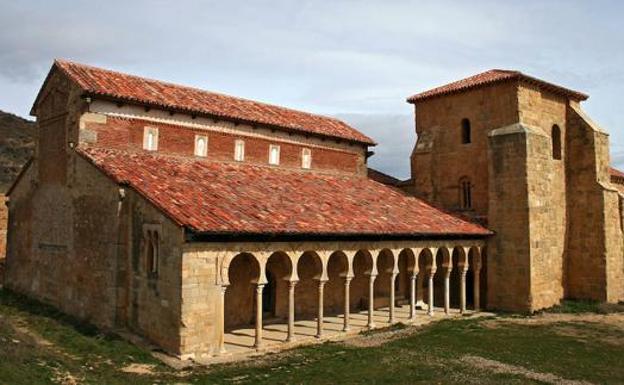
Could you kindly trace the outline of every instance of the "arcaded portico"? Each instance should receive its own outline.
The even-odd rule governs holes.
[[[417,307],[426,309],[428,316],[434,316],[434,304],[448,314],[452,306],[462,313],[466,312],[468,302],[474,310],[479,310],[483,240],[445,240],[441,241],[360,242],[334,242],[300,245],[299,249],[288,243],[240,244],[230,250],[218,253],[219,277],[219,303],[218,354],[228,354],[226,335],[255,325],[253,349],[264,349],[263,325],[285,323],[284,343],[296,340],[295,321],[314,320],[316,324],[316,338],[324,339],[324,318],[328,316],[341,318],[341,331],[348,332],[351,328],[351,314],[367,313],[366,328],[376,328],[374,313],[378,308],[387,312],[387,321],[382,326],[398,322],[409,323],[415,320]],[[207,245],[199,243],[189,249],[190,254],[210,258],[216,251],[198,251]],[[407,307],[407,313],[398,318],[395,309]]]

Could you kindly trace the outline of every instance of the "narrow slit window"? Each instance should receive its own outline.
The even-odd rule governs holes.
[[[240,162],[244,161],[245,153],[245,143],[244,141],[239,139],[235,141],[234,157],[235,161],[239,161]]]
[[[469,119],[463,119],[461,122],[461,134],[462,144],[467,144],[471,143],[471,124]]]
[[[460,187],[460,207],[463,209],[472,209],[472,186],[468,178],[462,178],[459,183]]]
[[[147,247],[146,254],[147,252],[147,272],[151,275],[157,275],[159,268],[159,241],[158,232],[154,231],[148,231],[146,239]]]
[[[269,164],[274,165],[279,165],[280,161],[280,146],[278,145],[270,145],[269,152]]]
[[[311,149],[307,148],[303,148],[302,151],[302,163],[301,167],[305,169],[309,169],[311,168],[312,158]]]
[[[561,131],[558,125],[553,125],[551,132],[552,148],[552,155],[553,159],[557,160],[561,160],[562,158],[561,132]]]

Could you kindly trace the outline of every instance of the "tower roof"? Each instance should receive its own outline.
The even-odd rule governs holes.
[[[522,82],[532,84],[551,92],[565,96],[571,99],[580,101],[588,99],[588,95],[529,76],[519,71],[511,70],[493,69],[488,71],[426,91],[414,95],[407,98],[407,102],[412,104],[439,96],[461,92],[491,84],[512,81]]]

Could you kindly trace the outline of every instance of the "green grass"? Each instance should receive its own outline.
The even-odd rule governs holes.
[[[545,310],[542,312],[549,313],[574,314],[585,313],[608,314],[613,313],[624,312],[624,303],[604,303],[596,301],[586,300],[565,300],[560,304]]]
[[[520,374],[496,373],[487,369],[472,366],[461,360],[466,356],[476,356],[526,368],[536,372],[551,373],[567,379],[588,381],[599,384],[620,384],[624,382],[624,329],[608,324],[571,321],[548,323],[528,323],[518,318],[457,319],[438,322],[400,338],[375,347],[354,347],[339,343],[329,343],[300,348],[249,362],[198,368],[177,372],[156,361],[150,354],[114,336],[101,334],[94,328],[62,314],[52,308],[5,291],[0,291],[0,384],[41,384],[62,383],[63,376],[69,374],[84,384],[315,384],[357,383],[378,384],[543,384]],[[153,376],[122,373],[120,368],[131,363],[143,363],[155,365]],[[44,347],[34,339],[33,332],[52,344]],[[398,325],[395,330],[406,329],[405,325]],[[370,332],[364,338],[376,338]],[[579,309],[584,305],[567,305]]]

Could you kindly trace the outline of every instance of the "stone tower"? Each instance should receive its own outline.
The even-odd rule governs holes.
[[[564,298],[583,298],[616,302],[624,297],[624,267],[621,206],[623,197],[610,181],[608,136],[581,111],[579,103],[587,99],[586,95],[514,71],[492,70],[407,98],[415,107],[415,120],[418,139],[411,157],[412,179],[416,194],[447,209],[462,213],[484,223],[495,232],[488,245],[482,296],[489,308],[522,311],[533,311],[554,305]]]

